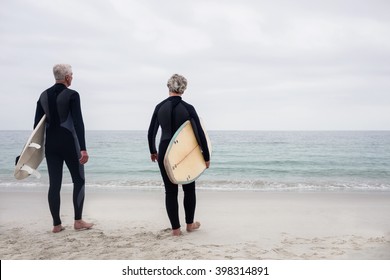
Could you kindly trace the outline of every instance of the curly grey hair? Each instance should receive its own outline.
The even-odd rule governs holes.
[[[72,69],[71,65],[67,64],[55,64],[53,68],[53,72],[54,76],[57,81],[65,80],[65,76],[67,75],[71,75],[72,73]]]
[[[187,79],[184,77],[178,74],[175,74],[168,80],[167,85],[168,87],[170,92],[181,94],[183,94],[186,89],[187,85]]]

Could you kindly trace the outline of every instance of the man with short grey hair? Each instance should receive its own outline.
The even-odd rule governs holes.
[[[48,198],[50,211],[53,219],[53,226],[52,233],[58,233],[65,229],[62,225],[60,214],[60,192],[62,183],[63,167],[64,161],[70,172],[73,183],[74,229],[78,230],[91,228],[94,224],[85,222],[82,218],[85,190],[84,165],[88,160],[89,157],[86,149],[85,132],[83,119],[81,110],[80,97],[77,91],[69,89],[73,79],[72,67],[67,64],[58,64],[53,67],[53,73],[56,81],[54,85],[42,93],[37,103],[34,127],[36,126],[42,117],[46,114],[46,127],[45,154],[48,168],[49,178],[49,189]]]

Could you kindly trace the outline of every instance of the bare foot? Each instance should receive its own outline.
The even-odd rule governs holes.
[[[52,230],[53,233],[58,233],[66,229],[60,224],[61,225],[54,226]]]
[[[195,230],[199,229],[199,228],[201,224],[199,222],[195,222],[191,224],[187,224],[187,229],[186,227],[187,232],[191,232]]]
[[[75,220],[74,225],[74,229],[77,230],[84,230],[92,228],[94,224],[92,223],[88,223],[82,220]]]
[[[173,229],[172,231],[172,235],[175,236],[180,236],[182,233],[180,228],[178,229]]]

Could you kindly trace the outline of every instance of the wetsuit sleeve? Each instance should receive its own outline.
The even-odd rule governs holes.
[[[38,124],[41,119],[45,113],[41,104],[39,100],[38,100],[36,108],[34,123],[33,129],[34,128],[35,130],[35,128]]]
[[[148,131],[148,140],[150,153],[153,154],[157,153],[156,144],[156,136],[158,131],[159,125],[159,124],[157,116],[157,106],[156,108],[152,116],[152,117]]]
[[[70,104],[70,109],[75,129],[77,137],[79,142],[80,148],[81,151],[86,150],[85,131],[85,130],[81,109],[81,103],[79,94],[76,92],[74,92],[71,97]]]
[[[199,137],[200,143],[202,150],[203,156],[205,161],[209,161],[210,159],[210,153],[208,147],[206,136],[204,131],[200,122],[200,120],[194,107],[193,106],[189,106],[188,109],[190,116],[196,124]]]

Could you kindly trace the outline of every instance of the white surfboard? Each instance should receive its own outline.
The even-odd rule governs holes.
[[[205,161],[202,154],[201,148],[199,145],[190,121],[186,121],[176,132],[171,140],[164,158],[164,165],[171,182],[175,184],[187,184],[194,181],[205,171],[206,167]],[[206,135],[206,137],[210,154],[211,154],[211,143],[206,131],[203,129]]]
[[[45,125],[46,115],[44,115],[36,127],[27,141],[17,162],[16,163],[14,174],[14,177],[19,180],[24,179],[31,175],[35,175],[37,178],[41,178],[39,172],[36,170],[44,158],[44,153],[45,131]]]

